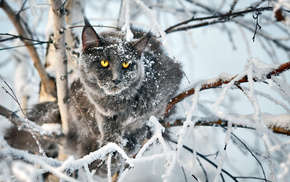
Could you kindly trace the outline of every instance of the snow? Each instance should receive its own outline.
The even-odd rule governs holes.
[[[117,144],[113,143],[108,143],[103,147],[94,152],[91,153],[87,155],[80,159],[74,160],[72,160],[68,162],[63,164],[61,168],[62,168],[66,169],[70,171],[74,171],[81,168],[85,165],[91,164],[94,161],[98,159],[102,159],[108,154],[116,151],[117,152],[127,161],[130,159],[122,148],[120,148]]]
[[[249,59],[247,64],[245,65],[244,70],[244,71],[248,70],[250,75],[251,76],[259,81],[265,80],[267,78],[264,76],[268,75],[265,73],[270,73],[272,69],[273,70],[277,68],[278,67],[274,65],[270,65],[265,63],[261,61],[257,58],[251,58],[253,59]]]
[[[276,77],[272,77],[272,79],[270,81],[270,85],[272,89],[279,93],[280,96],[284,98],[283,99],[289,103],[290,105],[290,95],[289,86],[287,87],[288,86],[284,84],[281,80]],[[273,83],[273,81],[277,86],[276,88]]]
[[[15,174],[15,178],[19,181],[28,182],[33,182],[42,179],[42,175],[31,165],[27,165],[27,163],[20,161],[17,161],[13,162],[11,167],[13,175],[14,174]]]
[[[108,170],[107,174],[108,182],[112,182],[111,166],[112,155],[113,154],[109,153],[107,163],[107,172]]]
[[[121,29],[122,31],[126,32],[126,39],[128,42],[133,39],[133,34],[130,29],[130,4],[131,0],[128,0],[124,1],[124,3],[126,8],[125,19],[125,23]]]
[[[269,127],[275,126],[276,127],[284,128],[289,130],[290,128],[290,115],[289,113],[287,114],[275,116],[268,113],[264,113],[263,115],[262,113],[263,120],[264,120],[266,125]]]
[[[59,124],[50,123],[48,124],[44,124],[40,127],[42,128],[46,131],[46,135],[50,135],[54,134],[59,135],[62,133],[61,129],[61,125]]]
[[[125,21],[121,30],[126,32],[126,39],[131,40],[132,36],[129,23],[144,25],[144,19],[136,17],[135,12],[144,15],[149,22],[149,27],[155,35],[161,36],[161,40],[171,56],[176,55],[181,61],[187,75],[193,84],[184,83],[181,89],[190,88],[195,88],[196,94],[180,103],[176,110],[181,117],[184,125],[172,129],[177,136],[178,145],[169,145],[162,136],[165,128],[152,116],[147,123],[154,135],[142,147],[134,158],[129,158],[121,148],[112,143],[80,159],[69,158],[63,162],[45,157],[37,156],[9,147],[3,138],[0,139],[0,181],[12,181],[10,176],[14,176],[19,179],[24,178],[28,181],[32,181],[44,172],[49,171],[67,181],[77,181],[66,174],[65,170],[73,171],[77,169],[84,169],[84,181],[94,181],[95,171],[90,172],[87,165],[98,159],[106,159],[110,165],[111,153],[116,151],[122,155],[126,164],[132,167],[126,169],[120,175],[119,181],[133,181],[137,179],[145,181],[141,176],[151,177],[160,176],[154,180],[174,181],[174,176],[181,177],[182,173],[177,172],[182,166],[187,176],[195,175],[201,181],[205,181],[204,174],[195,159],[199,158],[207,173],[210,181],[220,180],[220,170],[225,169],[235,175],[260,174],[260,166],[248,155],[249,153],[238,140],[233,140],[230,133],[239,133],[239,137],[256,156],[263,165],[268,180],[279,181],[288,181],[290,161],[289,148],[289,137],[273,133],[268,127],[279,127],[290,130],[290,103],[289,74],[274,76],[270,79],[265,80],[265,73],[277,68],[279,63],[289,59],[289,54],[285,54],[273,44],[258,36],[254,44],[250,39],[253,35],[244,29],[243,18],[239,19],[238,24],[233,26],[229,25],[206,28],[196,29],[185,36],[176,33],[165,36],[163,29],[174,24],[178,15],[178,22],[188,18],[190,13],[198,11],[198,6],[187,6],[189,2],[175,1],[164,1],[159,12],[154,10],[154,3],[138,0],[125,0],[123,9]],[[18,96],[26,94],[37,98],[38,86],[38,78],[33,78],[38,74],[29,70],[32,64],[26,64],[31,60],[25,59],[18,64],[11,66],[16,72],[14,76],[5,67],[0,71],[11,84],[15,83],[15,89]],[[92,10],[94,18],[98,17],[98,24],[110,24],[117,16],[116,8],[113,4],[118,1],[99,1],[100,6],[105,2],[110,8],[106,8],[87,2],[90,7],[86,9]],[[32,122],[21,119],[23,125],[18,128],[29,127],[33,130],[44,135],[60,134],[60,125],[54,124],[45,124],[39,127]],[[214,121],[218,119],[228,120],[229,125],[228,129],[224,134],[219,127],[194,127],[194,123],[199,120]],[[222,80],[229,80],[236,76],[231,82],[217,89],[211,89],[204,91],[199,91],[201,85]],[[283,39],[288,46],[287,35],[290,30],[284,29],[286,36],[280,32],[274,31],[263,24],[263,30],[277,34],[277,41]],[[38,23],[39,17],[34,16],[39,13],[39,5],[32,1],[28,1],[32,12],[33,24]],[[273,17],[276,10],[282,7],[288,9],[290,8],[289,1],[285,0],[271,1],[274,6]],[[206,157],[218,165],[217,169],[212,166],[197,156],[196,152],[207,154],[217,153],[217,155]],[[37,29],[37,33],[44,32],[47,37],[53,32],[53,22],[49,21],[41,30]],[[3,94],[0,104],[8,107],[12,105],[13,111],[18,110],[14,103],[6,101],[7,94]],[[247,75],[250,81],[240,85],[241,89],[236,87],[234,82]],[[227,10],[228,1],[215,2],[213,7],[223,7]],[[224,32],[224,28],[228,29],[232,35],[232,40],[228,41],[228,37],[219,31]],[[279,26],[290,25],[289,17],[287,13],[284,20]],[[184,150],[183,145],[189,146],[194,152],[189,156],[189,152]],[[189,44],[193,37],[197,46],[193,49]],[[271,20],[263,20],[264,12],[260,23],[267,21],[268,25],[276,23]],[[239,125],[254,128],[254,130],[242,129],[236,126]],[[236,8],[240,7],[248,2],[239,1]],[[1,127],[8,127],[1,117]],[[231,48],[235,41],[237,48],[234,52]],[[49,70],[50,75],[54,75],[54,67]],[[176,10],[185,8],[185,13]],[[174,16],[169,15],[168,11],[174,12]],[[6,25],[1,27],[6,33]],[[252,77],[256,79],[259,83],[252,81]],[[45,54],[46,50],[38,49]],[[250,27],[252,19],[248,19]],[[192,177],[187,181],[195,181]],[[231,124],[237,125],[232,129]],[[265,45],[261,49],[260,43]],[[22,159],[19,162],[13,159]],[[22,13],[30,12],[28,9]],[[44,11],[42,16],[47,16]],[[265,6],[269,2],[263,2]],[[172,50],[168,50],[169,44]],[[227,150],[223,149],[226,144]],[[53,19],[48,15],[48,19]],[[54,59],[54,55],[49,55]],[[272,61],[273,56],[276,60]]]
[[[215,177],[214,182],[218,182],[219,176],[220,176],[223,164],[227,156],[227,154],[226,147],[227,147],[231,136],[232,128],[232,124],[230,121],[228,124],[228,129],[226,133],[225,144],[225,146],[219,161],[218,166],[217,168]]]

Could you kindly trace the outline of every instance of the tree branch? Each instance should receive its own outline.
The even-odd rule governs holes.
[[[193,88],[191,89],[190,89],[181,93],[172,99],[170,103],[168,104],[166,109],[164,113],[161,118],[161,120],[165,118],[169,113],[172,108],[178,103],[189,96],[193,95],[195,93],[195,89]],[[216,88],[229,83],[234,79],[237,77],[235,76],[231,77],[233,78],[222,80],[224,79],[219,79],[216,81],[210,83],[206,83],[201,86],[200,91],[207,90],[207,89]],[[282,73],[290,69],[290,62],[285,62],[287,63],[282,64],[268,73],[265,73],[264,79],[269,79],[273,76],[277,76]],[[281,133],[288,135],[290,135],[290,131],[289,131],[285,129],[273,126],[271,128],[274,132]],[[241,80],[236,81],[235,85],[238,85],[242,83],[248,82],[248,78],[247,75],[240,79]],[[255,78],[253,79],[256,83],[256,81],[260,81]]]
[[[47,131],[42,128],[38,125],[31,121],[27,120],[29,125],[29,126],[28,126],[24,119],[20,117],[16,114],[10,110],[0,105],[0,115],[1,115],[6,118],[13,123],[16,127],[21,128],[22,131],[30,132],[29,129],[29,128],[30,125],[31,130],[36,137],[42,140],[44,140],[61,144],[63,144],[64,140],[64,135],[51,135],[47,133]]]
[[[226,22],[226,19],[222,20],[216,19],[218,20],[214,20],[207,22],[206,22],[199,24],[186,26],[180,27],[171,31],[171,29],[168,33],[179,31],[182,31],[194,28],[202,27],[208,25],[224,22]],[[256,34],[260,35],[267,40],[271,39],[270,40],[279,47],[285,50],[286,51],[290,51],[290,47],[289,47],[286,45],[285,45],[276,39],[273,38],[269,36],[264,32],[262,31],[258,31],[260,32],[256,32]],[[199,2],[195,1],[194,0],[194,5],[202,8],[208,12],[209,13],[214,14],[212,13],[218,14],[217,16],[225,15],[213,8],[211,8]],[[245,28],[255,33],[255,29],[250,26],[248,22],[240,21],[232,18],[234,23],[241,25]],[[256,10],[263,11],[268,11],[274,8],[270,7],[256,8],[261,4],[257,4],[254,9],[253,7],[249,10],[252,11],[250,10],[258,11]],[[191,0],[187,0],[188,2],[193,3]],[[284,11],[288,12],[287,10],[283,9]],[[267,9],[262,9],[265,8]],[[228,19],[229,20],[230,16]]]
[[[15,35],[8,33],[0,33],[0,35],[2,35],[6,36],[4,35],[9,36],[11,37],[5,39],[1,39],[0,42],[3,42],[9,40],[18,39],[18,38],[23,41],[24,40],[28,40],[39,43],[45,43],[43,44],[48,43],[52,43],[52,41],[42,41],[29,38],[24,37],[20,35]]]
[[[4,11],[13,24],[17,31],[20,37],[25,37],[25,39],[21,39],[25,45],[34,63],[34,65],[37,70],[40,77],[41,81],[43,84],[46,92],[51,95],[55,97],[56,95],[56,90],[54,81],[49,76],[46,72],[43,65],[42,64],[38,54],[34,46],[33,47],[33,43],[30,39],[29,41],[29,37],[27,34],[25,30],[19,21],[18,15],[14,13],[14,12],[11,8],[6,2],[5,0],[1,0],[0,5],[0,6]]]
[[[172,108],[174,106],[181,101],[187,97],[194,94],[195,93],[195,89],[193,88],[183,92],[175,97],[171,101],[167,106],[166,110],[162,117],[163,118],[165,118],[168,114]],[[217,81],[210,83],[206,83],[201,86],[200,91],[209,89],[214,88],[216,88],[229,83],[234,79],[237,77],[235,76],[234,76],[231,78],[226,80],[218,79]],[[271,76],[277,76],[282,73],[290,69],[290,62],[285,62],[287,63],[282,64],[276,69],[273,70],[268,73],[265,74],[265,78],[270,80]],[[239,85],[237,84],[248,82],[248,78],[249,77],[245,76],[243,78],[237,81],[236,82],[235,84]],[[253,79],[255,82],[258,81],[256,78]]]
[[[178,31],[191,29],[194,28],[201,27],[207,25],[218,23],[225,22],[237,17],[242,16],[243,16],[247,13],[254,12],[259,11],[257,12],[266,11],[271,11],[274,9],[271,7],[264,7],[260,8],[252,8],[247,10],[236,12],[230,12],[225,14],[221,14],[212,16],[197,18],[193,17],[187,20],[172,26],[166,29],[165,31],[167,34],[170,33]],[[181,26],[189,23],[195,21],[201,21],[208,20],[211,19],[216,19],[218,20],[206,22],[194,25],[183,27],[181,27]]]
[[[206,119],[202,120],[200,120],[195,123],[195,126],[215,126],[228,127],[228,121],[221,119],[210,119],[208,120]],[[274,132],[274,133],[287,135],[290,136],[290,130],[288,129],[283,128],[276,126],[275,126],[272,125],[267,127]],[[167,127],[165,128],[173,127],[182,126],[185,119],[178,119],[171,123],[163,121],[161,121],[162,126]],[[235,127],[249,129],[255,129],[253,128],[242,125],[240,125],[232,124],[232,127]]]

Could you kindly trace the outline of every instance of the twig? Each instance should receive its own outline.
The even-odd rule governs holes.
[[[238,1],[236,0],[234,0],[231,5],[229,13],[232,13]]]
[[[68,1],[69,0],[64,0],[66,1],[62,4],[60,9],[65,9],[65,5]]]
[[[223,169],[220,170],[227,175],[235,181],[239,181],[237,179],[241,178],[242,179],[252,179],[263,180],[267,182],[271,182],[265,178],[256,177],[248,176],[234,176],[227,171]],[[201,157],[203,159],[212,165],[216,168],[217,168],[217,164],[216,164],[207,157],[212,156],[212,154],[210,155],[204,155],[198,152],[196,152],[197,156]],[[183,145],[183,148],[189,152],[192,153],[194,152],[193,149],[192,149],[185,145]],[[175,144],[177,144],[177,142],[173,140],[171,140],[169,141]],[[231,134],[233,135],[238,139],[232,132]],[[251,154],[253,153],[247,148]],[[242,144],[244,144],[243,142],[239,140]],[[200,164],[201,164],[199,160],[198,160]],[[221,178],[223,179],[222,175]],[[244,146],[246,147],[245,144]],[[216,154],[219,152],[215,153]]]
[[[198,28],[206,26],[215,24],[219,23],[223,23],[229,21],[227,20],[212,20],[214,21],[209,21],[202,23],[197,24],[188,26],[183,26],[172,29],[168,31],[169,30],[165,30],[165,33],[169,34],[170,33],[181,31],[185,31],[191,29]]]
[[[110,28],[115,29],[120,31],[121,29],[117,27],[113,26],[99,25],[90,25],[93,27]],[[70,29],[77,28],[82,28],[85,26],[83,25],[73,25],[75,26],[71,26],[67,27]]]
[[[27,47],[32,46],[33,48],[35,44],[36,45],[47,44],[51,42],[40,42],[38,43],[34,43],[22,45],[10,47],[1,48],[0,51],[5,50],[13,49],[23,47]]]
[[[124,4],[123,0],[121,0],[119,11],[117,22],[117,27],[121,27],[120,22],[121,22],[120,19],[121,21],[121,17],[123,6],[123,2]]]
[[[20,17],[20,14],[24,9],[25,11],[24,7],[27,2],[27,0],[25,0],[22,4],[21,8],[20,9],[16,15],[18,17]]]
[[[52,43],[52,41],[42,41],[29,38],[25,37],[24,37],[21,35],[15,35],[8,33],[0,33],[0,35],[4,35],[11,36],[11,37],[4,39],[0,39],[0,42],[4,42],[5,41],[19,38],[19,39],[23,41],[24,40],[28,40],[40,43]]]
[[[252,17],[254,17],[252,18],[256,20],[256,24],[254,34],[252,39],[254,43],[255,40],[255,37],[258,29],[261,29],[261,26],[259,24],[259,15],[261,15],[261,13],[258,9],[256,12],[256,16],[253,15]]]
[[[38,139],[33,132],[31,126],[30,126],[27,118],[25,114],[17,97],[13,90],[5,80],[3,80],[3,81],[7,87],[8,87],[10,91],[8,91],[5,87],[1,87],[6,91],[6,93],[10,95],[12,99],[16,102],[20,109],[24,117],[24,119],[26,123],[28,129],[32,136],[39,148],[39,152],[45,157],[46,157],[46,154],[43,148]]]
[[[262,171],[264,178],[265,181],[267,181],[266,175],[263,167],[261,163],[258,159],[254,154],[243,141],[232,132],[231,131],[231,135],[236,139],[245,147],[248,152],[250,152],[250,153],[258,163]],[[221,128],[224,128],[226,130],[228,129],[224,127]]]
[[[207,173],[199,158],[196,158],[204,174],[205,178],[205,182],[209,182]]]
[[[222,168],[222,172],[224,172],[226,174],[235,181],[239,181],[236,179],[240,178],[249,179],[254,179],[265,180],[265,179],[257,177],[253,177],[241,176],[234,176],[232,175],[228,172],[223,169]],[[217,165],[206,157],[201,154],[197,152],[196,152],[198,156],[199,156],[203,159],[210,163],[212,165],[217,168]],[[265,181],[269,182],[271,181],[267,180]]]
[[[217,168],[217,165],[206,157],[200,153],[198,152],[196,152],[196,154],[208,162],[216,168]],[[227,175],[235,181],[237,181],[234,176],[233,176],[227,171],[223,169],[220,170]],[[194,152],[192,149],[187,146],[183,145],[182,147],[188,151],[192,153]],[[177,144],[177,142],[173,140],[170,140],[170,142]]]

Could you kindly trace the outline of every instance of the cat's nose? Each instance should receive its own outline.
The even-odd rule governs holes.
[[[113,79],[112,82],[116,85],[120,83],[122,81],[118,79]]]

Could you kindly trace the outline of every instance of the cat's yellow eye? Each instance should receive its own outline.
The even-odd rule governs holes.
[[[107,66],[108,68],[109,62],[106,60],[102,60],[101,63],[102,66],[106,68]]]
[[[122,64],[123,68],[128,68],[130,64],[128,61],[124,61]]]

